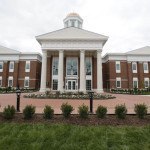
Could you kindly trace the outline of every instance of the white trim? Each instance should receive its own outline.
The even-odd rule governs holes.
[[[132,73],[137,73],[137,62],[132,62]],[[133,69],[133,65],[136,65],[136,69],[134,71]]]
[[[150,81],[148,77],[146,78],[144,78],[144,86],[145,88],[149,88],[150,84]],[[145,82],[148,82],[148,86],[145,85]]]
[[[3,72],[3,68],[4,64],[1,60],[0,63],[2,65],[2,69],[0,69],[0,72]]]
[[[29,77],[25,77],[24,82],[24,87],[29,87],[30,82],[30,78]],[[28,85],[27,86],[25,85],[26,81],[28,81]]]
[[[0,87],[2,87],[2,76],[0,76],[0,80],[1,82],[0,83]]]
[[[121,88],[121,77],[116,77],[116,88],[117,88]],[[118,87],[117,84],[118,80],[120,82],[120,86]]]
[[[30,72],[30,70],[31,66],[30,68],[31,62],[30,61],[26,61],[25,66],[25,72]],[[26,66],[27,68],[27,64],[29,64],[29,68],[27,70]]]
[[[69,77],[73,78],[78,76],[79,75],[78,68],[78,57],[66,57],[66,67],[65,65],[66,69],[66,78]],[[67,75],[67,61],[69,61],[70,60],[77,60],[77,75]]]
[[[13,76],[9,76],[8,79],[8,87],[13,87]],[[9,85],[9,81],[12,80],[12,86]]]
[[[138,87],[138,78],[137,77],[133,77],[133,89],[135,87],[134,82],[137,82],[137,89]]]
[[[144,73],[149,73],[148,62],[145,62],[144,61],[143,66]],[[147,65],[147,70],[144,70],[144,65]]]
[[[121,73],[121,65],[120,61],[116,61],[115,65],[116,71],[116,73]],[[117,65],[119,65],[119,69],[117,71]]]
[[[14,68],[15,66],[14,61],[11,61],[9,64],[9,72],[14,72]],[[10,68],[12,63],[13,67],[12,69]]]

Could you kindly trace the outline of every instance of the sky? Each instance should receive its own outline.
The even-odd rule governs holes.
[[[24,52],[41,52],[40,44],[36,41],[35,36],[56,30],[60,29],[64,27],[63,20],[69,12],[75,12],[79,14],[84,20],[83,24],[83,28],[87,30],[91,31],[108,36],[109,38],[103,49],[103,54],[108,53],[120,52],[124,52],[136,49],[142,47],[146,46],[150,46],[150,0],[0,0],[0,45]]]

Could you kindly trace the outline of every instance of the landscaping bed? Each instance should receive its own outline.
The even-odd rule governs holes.
[[[124,119],[119,119],[114,115],[107,115],[106,118],[100,119],[102,118],[97,118],[97,116],[95,115],[89,115],[87,119],[80,118],[79,115],[72,115],[68,118],[65,118],[61,115],[54,115],[53,118],[49,119],[44,119],[42,114],[35,114],[32,119],[26,120],[28,119],[24,119],[24,117],[22,113],[16,113],[12,120],[8,120],[3,118],[2,113],[0,115],[0,123],[20,123],[26,123],[35,124],[39,123],[54,124],[66,124],[81,125],[85,126],[89,125],[93,125],[95,126],[100,125],[104,125],[121,126],[127,125],[134,126],[139,126],[150,125],[150,115],[145,116],[145,118],[144,119],[140,119],[135,115],[126,115],[126,118]]]
[[[71,92],[60,93],[60,92],[53,93],[49,92],[45,92],[44,94],[40,94],[42,93],[38,94],[32,93],[24,95],[24,98],[28,98],[41,99],[89,99],[89,95],[88,93],[78,92],[75,93]],[[110,95],[112,94],[102,94],[94,93],[93,98],[98,100],[102,100],[107,99],[105,100],[109,99],[113,99],[117,97]]]

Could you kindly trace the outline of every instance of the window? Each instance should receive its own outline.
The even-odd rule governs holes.
[[[52,64],[53,70],[53,75],[58,75],[58,57],[53,57],[53,66]]]
[[[86,80],[86,90],[91,90],[91,80]]]
[[[58,80],[53,80],[53,90],[57,90],[58,88]]]
[[[9,72],[14,72],[14,62],[10,62],[9,65]]]
[[[25,70],[25,72],[30,72],[30,61],[26,61]]]
[[[116,88],[121,88],[121,79],[122,78],[118,77],[116,79]]]
[[[0,62],[0,72],[3,72],[3,62]]]
[[[144,78],[144,84],[145,88],[149,88],[149,78]]]
[[[75,27],[75,21],[77,20],[71,20],[71,26],[74,27]]]
[[[78,73],[78,68],[77,63],[78,65],[78,59],[76,58],[67,58],[66,67],[66,74],[69,75],[76,76]]]
[[[145,62],[143,64],[144,73],[148,73],[149,72],[148,68],[148,64],[149,63]]]
[[[138,88],[138,78],[133,78],[133,88]]]
[[[9,77],[8,80],[8,87],[13,87],[13,77]]]
[[[0,87],[2,87],[2,77],[0,75]]]
[[[134,62],[132,64],[132,71],[133,73],[137,73],[137,64],[138,63]]]
[[[120,61],[116,61],[116,73],[120,73],[121,72]]]
[[[25,77],[24,83],[24,87],[29,87],[29,77]]]
[[[86,71],[86,75],[92,75],[92,61],[91,57],[86,57],[85,61]]]

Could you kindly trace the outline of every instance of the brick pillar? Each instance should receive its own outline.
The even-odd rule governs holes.
[[[18,84],[18,75],[19,69],[18,71],[19,66],[19,62],[17,61],[15,62],[14,63],[14,79],[13,83],[14,87],[20,86]]]
[[[9,66],[9,62],[8,61],[4,61],[3,65],[3,69],[2,82],[2,87],[7,87],[8,85],[8,76]]]
[[[137,70],[138,68],[138,88],[140,88],[140,89],[144,88],[144,76],[143,63],[142,62],[138,62],[137,65],[138,65]]]
[[[128,78],[128,87],[129,89],[133,88],[133,84],[132,86],[133,81],[132,68],[132,63],[131,62],[127,62],[127,66]]]

